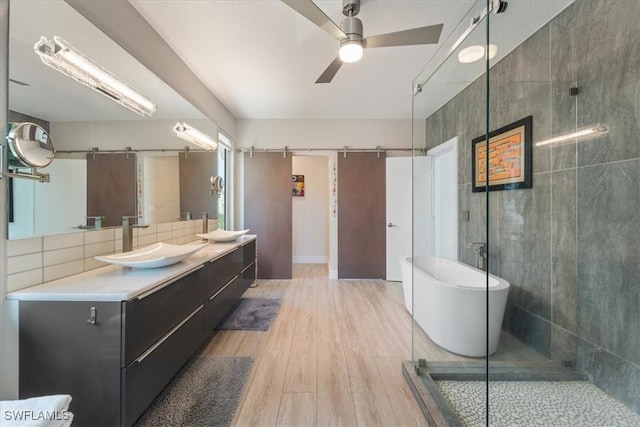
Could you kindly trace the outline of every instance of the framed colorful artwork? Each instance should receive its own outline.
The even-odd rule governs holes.
[[[300,197],[304,196],[304,175],[292,175],[292,196],[296,197]]]
[[[484,192],[488,186],[488,191],[532,188],[532,116],[528,116],[522,119],[489,133],[489,144],[487,150],[486,134],[472,140],[472,192]]]

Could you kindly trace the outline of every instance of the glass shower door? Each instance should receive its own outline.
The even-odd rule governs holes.
[[[535,1],[511,1],[504,13],[491,13],[497,3],[483,0],[474,3],[414,83],[413,110],[413,261],[404,266],[403,282],[413,323],[412,368],[421,382],[432,420],[455,425],[620,425],[638,425],[640,374],[637,337],[640,330],[638,253],[640,206],[637,130],[640,98],[634,96],[640,64],[640,52],[632,41],[639,28],[632,12],[640,12],[640,4],[623,0],[609,2]],[[594,30],[608,35],[607,42],[594,39]],[[453,253],[447,249],[447,235],[455,241]],[[481,336],[481,352],[469,345]],[[455,191],[456,206],[447,205]],[[479,53],[475,62],[464,54]]]
[[[629,87],[638,87],[640,51],[630,38],[640,27],[633,15],[640,12],[639,3],[622,0],[579,2],[559,1],[513,1],[504,15],[489,16],[490,43],[499,45],[513,36],[513,24],[526,25],[542,13],[548,14],[507,56],[491,67],[491,89],[489,95],[490,133],[529,116],[531,176],[530,187],[492,191],[489,200],[489,271],[510,283],[501,338],[501,347],[489,361],[489,420],[495,425],[555,425],[572,426],[640,425],[640,371],[639,364],[640,301],[639,232],[640,184],[638,139],[632,136],[638,127],[639,96],[630,96]],[[505,336],[515,345],[502,354]]]
[[[474,2],[465,12],[460,23],[449,35],[440,49],[414,82],[413,111],[413,248],[411,262],[404,266],[403,280],[405,292],[410,294],[413,326],[412,367],[432,410],[426,417],[432,422],[457,425],[466,423],[456,411],[458,389],[467,400],[475,403],[476,415],[485,418],[487,401],[486,366],[486,275],[485,271],[487,243],[486,230],[486,192],[472,192],[472,161],[471,140],[486,134],[488,88],[485,65],[482,52],[476,61],[460,63],[461,52],[468,47],[485,45],[486,36],[486,1]],[[456,381],[462,374],[471,381]],[[461,281],[454,277],[467,277]]]

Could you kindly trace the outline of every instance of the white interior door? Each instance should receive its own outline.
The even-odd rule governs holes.
[[[387,224],[386,241],[386,279],[390,281],[401,281],[400,259],[404,256],[411,256],[412,228],[412,157],[387,157],[386,162],[386,220]]]
[[[431,182],[431,193],[432,197],[431,208],[431,228],[430,232],[431,240],[431,253],[436,256],[456,260],[458,256],[458,218],[457,153],[457,136],[427,152],[431,161],[433,174]]]

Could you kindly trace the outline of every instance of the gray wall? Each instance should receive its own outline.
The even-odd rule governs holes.
[[[640,413],[640,186],[640,46],[638,42],[640,3],[636,0],[590,0],[576,2],[490,70],[489,109],[491,131],[531,114],[533,118],[534,143],[593,123],[608,123],[611,132],[599,139],[533,148],[533,188],[513,191],[495,191],[489,193],[489,271],[512,283],[503,327],[518,338],[552,360],[574,360],[594,383]],[[456,135],[460,137],[459,210],[470,211],[470,221],[460,220],[459,259],[474,265],[474,253],[465,247],[465,242],[486,241],[485,193],[471,193],[471,140],[485,133],[486,75],[470,86],[426,121],[427,145],[433,147]],[[579,86],[579,96],[569,96],[569,87]]]

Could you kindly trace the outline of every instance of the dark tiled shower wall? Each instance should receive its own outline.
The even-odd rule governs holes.
[[[593,123],[606,123],[611,129],[607,135],[594,140],[533,148],[533,189],[489,192],[489,270],[512,283],[503,327],[544,355],[554,360],[574,360],[597,385],[640,413],[640,78],[640,47],[638,43],[640,4],[637,0],[578,0],[490,70],[489,104],[490,128],[495,129],[532,114],[534,143]],[[471,192],[471,140],[485,133],[486,75],[472,84],[426,121],[427,147],[431,148],[455,136],[459,137],[459,211],[470,211],[469,219],[459,216],[459,258],[473,266],[474,253],[465,246],[467,242],[486,240],[485,194]],[[579,87],[578,97],[569,96],[569,88]]]

